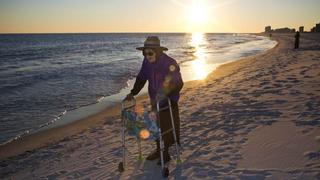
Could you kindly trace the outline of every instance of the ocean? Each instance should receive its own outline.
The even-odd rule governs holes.
[[[156,34],[148,33],[90,33],[86,34],[0,34],[0,144],[6,143],[25,135],[72,122],[95,113],[121,100],[129,91],[140,68],[143,58],[142,53],[134,48],[142,46],[145,38],[150,35],[157,35],[161,40],[161,44],[169,48],[168,55],[176,59],[180,66],[184,82],[194,80],[202,79],[220,65],[232,61],[248,56],[263,52],[275,46],[276,42],[266,37],[249,34],[222,34],[180,33],[160,33]]]

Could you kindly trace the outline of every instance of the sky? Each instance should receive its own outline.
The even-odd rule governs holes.
[[[320,23],[320,0],[112,0],[7,0],[0,0],[0,33],[74,33],[97,32],[211,32],[215,33],[224,32],[246,33],[263,32],[265,26],[270,25],[274,28],[287,27],[299,29],[297,28],[303,25],[308,32],[316,23]]]

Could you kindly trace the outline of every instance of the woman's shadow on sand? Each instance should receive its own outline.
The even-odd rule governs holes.
[[[145,160],[145,159],[141,161],[137,161],[136,163],[129,165],[127,170],[121,174],[119,178],[122,179],[134,179],[151,180],[149,179],[156,180],[161,180],[165,179],[162,176],[161,170],[161,166],[157,165],[157,160],[151,161]]]

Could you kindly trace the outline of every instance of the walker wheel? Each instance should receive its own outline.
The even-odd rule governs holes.
[[[169,176],[169,171],[168,167],[164,167],[162,170],[162,176],[165,178]]]
[[[124,170],[124,166],[123,162],[121,162],[118,164],[118,168],[119,172],[123,172]]]

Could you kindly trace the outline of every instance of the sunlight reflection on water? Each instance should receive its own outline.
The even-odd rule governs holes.
[[[206,61],[207,59],[207,55],[205,51],[204,50],[203,45],[205,45],[207,43],[205,39],[205,34],[203,33],[192,33],[192,35],[190,45],[194,47],[195,48],[195,52],[192,54],[196,57],[195,58],[191,63],[192,68],[194,76],[194,80],[200,80],[206,78],[206,77],[210,72]]]

